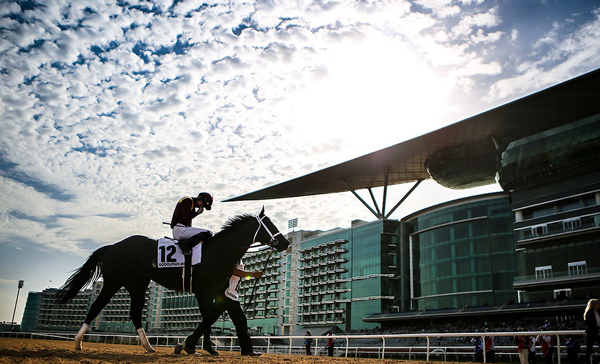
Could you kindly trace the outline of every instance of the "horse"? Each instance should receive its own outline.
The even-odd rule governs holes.
[[[89,326],[117,291],[123,287],[129,292],[131,300],[130,317],[139,336],[141,345],[150,353],[155,351],[149,342],[142,325],[142,312],[145,301],[145,293],[151,280],[171,290],[184,291],[181,268],[157,268],[157,240],[139,235],[134,235],[114,244],[101,247],[92,253],[84,264],[71,275],[57,293],[55,303],[66,304],[77,295],[82,288],[103,277],[104,283],[100,293],[92,304],[84,322],[75,337],[75,350],[82,350],[82,341]],[[258,215],[243,214],[232,217],[212,238],[209,243],[202,245],[202,262],[193,267],[191,289],[197,299],[204,325],[200,324],[196,330],[184,340],[184,350],[190,354],[195,353],[195,347],[207,324],[215,322],[220,314],[214,307],[213,298],[223,286],[223,281],[231,276],[235,265],[253,244],[267,245],[279,251],[287,250],[290,243],[265,214],[264,207]],[[211,348],[210,340],[204,340],[204,349],[213,355],[219,355]]]

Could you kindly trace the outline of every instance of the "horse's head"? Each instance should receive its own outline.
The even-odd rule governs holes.
[[[289,247],[290,243],[271,221],[270,218],[265,215],[264,206],[260,213],[255,217],[259,223],[259,227],[256,233],[254,240],[255,242],[259,242],[265,245],[267,245],[281,252],[285,250]]]

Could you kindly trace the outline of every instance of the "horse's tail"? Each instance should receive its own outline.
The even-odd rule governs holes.
[[[95,251],[90,255],[85,263],[70,276],[66,282],[58,291],[55,298],[55,304],[65,304],[72,300],[79,292],[82,288],[99,279],[101,275],[101,270],[100,270],[102,255],[112,246],[105,246]]]

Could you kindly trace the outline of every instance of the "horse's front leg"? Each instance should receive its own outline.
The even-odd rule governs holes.
[[[195,348],[199,339],[205,331],[205,320],[203,320],[194,331],[192,334],[187,337],[182,344],[178,344],[175,349],[175,354],[179,354],[182,350],[189,354],[195,354],[196,352]]]
[[[219,355],[218,352],[213,349],[212,344],[211,337],[210,339],[212,325],[218,320],[219,316],[223,313],[224,309],[221,305],[218,304],[211,298],[210,302],[213,303],[200,308],[203,320],[196,330],[198,331],[198,336],[204,335],[203,345],[203,349],[212,355],[215,356]]]
[[[214,350],[212,346],[211,335],[211,329],[213,324],[217,321],[220,314],[215,313],[213,316],[209,316],[203,317],[203,321],[199,327],[204,335],[203,345],[203,349],[208,352],[212,355],[219,355],[217,351]]]

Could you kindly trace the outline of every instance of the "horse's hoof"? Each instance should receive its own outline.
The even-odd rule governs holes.
[[[176,344],[175,348],[174,349],[174,354],[179,354],[183,351],[184,351],[188,354],[194,354],[196,353],[195,348],[189,348],[186,346],[186,342],[184,340],[184,342],[180,344],[181,343]]]
[[[184,343],[183,349],[186,353],[192,355],[190,354],[194,354],[196,353],[195,348],[188,348]]]
[[[219,356],[219,353],[211,348],[205,348],[204,350],[208,352],[211,356]]]

